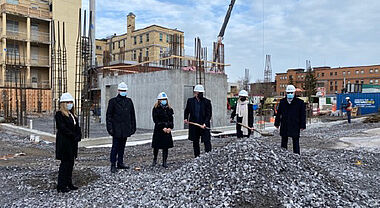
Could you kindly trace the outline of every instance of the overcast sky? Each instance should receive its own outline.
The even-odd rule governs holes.
[[[237,0],[225,33],[224,41],[225,47],[225,62],[232,65],[225,70],[230,81],[235,81],[244,76],[244,68],[250,69],[251,81],[262,80],[265,60],[265,54],[270,54],[272,60],[273,80],[276,72],[284,72],[289,68],[305,68],[305,60],[311,60],[312,66],[328,66],[335,67],[380,64],[380,0],[241,0]],[[132,11],[136,16],[136,29],[142,28],[154,24],[166,27],[179,29],[185,33],[185,55],[193,55],[194,38],[200,36],[203,46],[207,46],[210,54],[212,54],[212,43],[216,39],[224,19],[230,0],[97,0],[96,31],[96,38],[103,38],[113,34],[121,34],[127,32],[126,15]],[[83,8],[88,8],[88,0],[83,0]]]

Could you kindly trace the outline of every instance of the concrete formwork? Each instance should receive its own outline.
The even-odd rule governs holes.
[[[163,91],[166,92],[169,98],[169,103],[175,111],[174,120],[175,129],[183,129],[184,111],[185,105],[188,98],[193,96],[192,89],[196,82],[195,72],[179,70],[165,70],[161,71],[148,73],[128,74],[119,76],[103,77],[99,77],[99,85],[101,89],[101,122],[105,123],[105,117],[109,99],[117,95],[117,85],[123,81],[128,84],[128,96],[133,100],[136,113],[137,128],[149,129],[153,129],[154,125],[151,113],[158,94]],[[206,73],[205,82],[205,96],[211,100],[213,109],[212,124],[213,127],[224,126],[226,123],[226,117],[227,111],[226,107],[227,97],[227,76],[224,74],[214,74]]]

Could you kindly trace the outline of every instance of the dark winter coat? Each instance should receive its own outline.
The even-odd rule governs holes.
[[[287,98],[283,98],[280,102],[278,108],[277,115],[275,121],[275,126],[280,126],[280,135],[282,136],[295,137],[299,137],[300,135],[300,129],[305,129],[306,127],[306,112],[305,105],[304,101],[298,98],[294,98],[290,105],[289,102],[288,104]]]
[[[78,119],[75,117],[76,124],[74,126],[74,121],[70,116],[68,117],[64,115],[61,111],[57,111],[55,117],[56,125],[57,129],[56,138],[56,159],[61,160],[72,160],[77,157],[78,149],[78,143],[81,139],[82,135],[81,134],[81,129],[79,125]]]
[[[248,125],[249,127],[253,127],[254,119],[253,105],[252,104],[248,104]],[[231,114],[231,119],[234,119],[236,115],[237,117],[236,110],[236,105],[233,109],[232,113]],[[251,133],[251,130],[248,130],[249,134]],[[244,128],[243,126],[242,128]]]
[[[136,120],[134,106],[132,101],[130,98],[118,95],[118,96],[109,100],[109,102],[106,114],[106,125],[108,133],[112,136],[116,138],[125,138],[129,137],[135,133],[136,129]]]
[[[173,129],[174,128],[173,119],[173,115],[174,113],[172,108],[167,107],[163,107],[160,105],[156,106],[158,107],[153,108],[152,113],[152,117],[155,124],[152,143],[152,148],[157,148],[161,149],[168,148],[172,148],[173,146],[173,141],[171,133],[165,133],[162,129],[167,128]]]
[[[212,117],[212,107],[211,102],[208,98],[203,98],[198,101],[197,98],[193,97],[188,99],[184,113],[184,119],[188,119],[188,121],[198,123],[202,125],[204,124],[208,127],[210,127],[210,121]],[[192,141],[193,141],[197,134],[196,131],[198,131],[200,127],[189,124],[189,135],[188,139]],[[202,128],[202,142],[207,141],[211,139],[211,137],[210,130],[203,130]],[[196,121],[195,108],[196,102],[200,102],[200,117],[198,122]]]

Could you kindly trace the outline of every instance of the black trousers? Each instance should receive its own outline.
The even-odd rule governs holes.
[[[299,137],[292,137],[293,147],[293,152],[297,154],[300,154],[300,148],[299,141]],[[286,136],[282,136],[281,145],[281,147],[287,149],[288,141],[288,137]]]
[[[205,152],[210,152],[212,148],[211,143],[211,135],[206,135],[210,133],[209,130],[204,130],[200,128],[197,128],[193,139],[193,142],[194,156],[197,157],[200,155],[200,144],[201,136],[205,147]],[[204,131],[208,131],[209,132],[204,132]],[[208,138],[205,138],[206,137]]]
[[[117,160],[118,164],[123,164],[123,160],[125,147],[127,139],[128,138],[117,138],[113,137],[112,148],[111,147],[110,161],[112,165],[115,165]]]
[[[236,128],[237,138],[249,137],[250,135],[250,131],[248,131],[248,135],[243,135],[243,131],[241,129],[245,127],[240,126],[242,125],[236,124]],[[241,117],[237,116],[237,121],[238,123],[242,123],[243,117]]]
[[[165,161],[166,163],[168,156],[168,148],[163,148],[162,150],[163,162]],[[159,148],[153,148],[154,158],[155,161],[157,161],[158,154],[159,150]]]
[[[64,188],[70,186],[68,185],[72,185],[72,175],[74,163],[74,158],[71,160],[61,160],[60,167],[59,165],[58,180],[58,188]]]

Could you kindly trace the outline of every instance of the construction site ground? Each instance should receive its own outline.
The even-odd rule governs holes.
[[[109,147],[91,148],[80,147],[73,174],[74,185],[79,186],[79,190],[64,194],[57,194],[56,189],[57,174],[59,163],[55,158],[55,143],[42,141],[32,142],[27,134],[15,134],[1,129],[0,134],[0,180],[0,207],[61,207],[65,206],[78,207],[98,206],[103,207],[119,206],[126,207],[200,207],[337,207],[380,207],[380,129],[380,123],[363,123],[364,118],[359,118],[348,124],[345,120],[311,124],[300,135],[301,157],[291,153],[292,147],[290,138],[288,151],[279,148],[280,142],[279,130],[274,130],[274,136],[268,137],[251,136],[251,138],[238,140],[235,136],[216,137],[212,139],[213,151],[196,159],[193,158],[192,143],[186,139],[175,141],[175,147],[169,150],[169,168],[165,169],[161,166],[151,167],[152,157],[151,143],[125,147],[125,161],[131,168],[112,175],[109,170]],[[273,178],[280,177],[293,179],[274,182],[269,179],[264,180],[269,174]],[[298,181],[298,178],[315,178],[315,181],[309,182]],[[244,161],[251,157],[259,162],[255,165]],[[226,174],[222,169],[215,168],[224,165],[228,166]],[[224,173],[218,180],[213,175]],[[243,153],[243,159],[234,158]],[[199,173],[202,177],[193,177]],[[291,171],[298,171],[297,175]],[[275,128],[267,128],[271,131]]]

